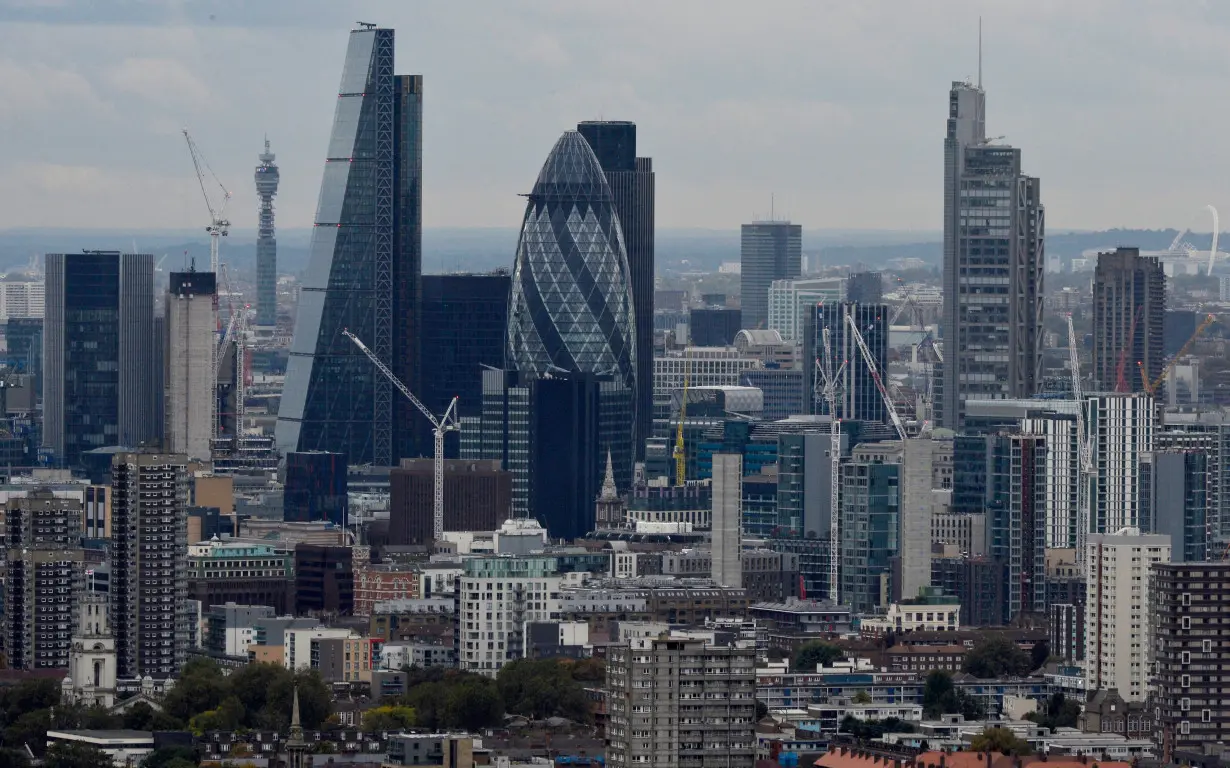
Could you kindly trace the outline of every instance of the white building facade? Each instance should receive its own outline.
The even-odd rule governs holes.
[[[561,590],[563,578],[558,571],[556,558],[547,556],[529,556],[523,557],[492,556],[472,558],[464,562],[464,572],[461,580],[460,611],[459,665],[462,670],[493,677],[507,662],[525,657],[527,622],[558,621],[561,615]]]
[[[846,280],[842,277],[826,278],[809,278],[773,281],[769,288],[767,329],[777,330],[785,341],[801,342],[804,334],[803,322],[807,308],[822,302],[839,302],[845,300]]]
[[[1144,394],[1100,394],[1086,398],[1085,415],[1095,473],[1091,480],[1090,503],[1090,530],[1101,533],[1115,532],[1123,528],[1138,528],[1141,524],[1141,456],[1153,451],[1154,425],[1154,398]]]

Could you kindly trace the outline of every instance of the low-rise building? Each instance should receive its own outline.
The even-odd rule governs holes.
[[[847,606],[835,605],[826,601],[794,598],[778,602],[759,602],[749,606],[748,617],[764,623],[769,630],[807,635],[845,635],[852,631],[851,609]]]
[[[215,605],[228,603],[271,606],[277,614],[282,614],[294,611],[295,578],[293,550],[271,544],[236,540],[213,540],[190,545],[188,549],[188,598],[201,601],[203,611]]]
[[[138,765],[154,750],[154,733],[146,731],[126,730],[48,730],[47,735],[47,742],[49,746],[56,743],[69,744],[81,744],[95,747],[108,755],[115,766],[121,768],[125,766]]]
[[[860,622],[860,632],[866,636],[880,637],[890,633],[899,634],[908,632],[929,631],[957,631],[960,627],[960,605],[956,603],[891,603],[885,615],[866,618]]]

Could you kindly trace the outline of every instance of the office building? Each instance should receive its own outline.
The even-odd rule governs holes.
[[[548,556],[526,556],[522,557],[483,557],[464,560],[461,580],[457,638],[459,666],[462,670],[494,677],[507,662],[526,657],[526,623],[558,619],[561,613],[560,591],[563,581],[556,558]]]
[[[739,386],[739,378],[745,371],[763,368],[763,361],[742,355],[733,347],[687,347],[679,354],[660,355],[654,359],[655,372],[654,381],[657,392],[661,395],[681,390],[686,377],[689,387],[700,387]]]
[[[18,318],[43,318],[45,311],[45,280],[13,278],[7,277],[0,282],[0,321]]]
[[[6,323],[4,332],[7,351],[6,355],[9,366],[17,372],[33,376],[35,391],[41,396],[42,390],[44,317],[34,318],[9,318]]]
[[[1001,562],[985,556],[954,555],[932,557],[932,586],[942,590],[942,594],[955,596],[960,604],[960,617],[963,625],[973,627],[1002,626],[1005,609],[1005,575]]]
[[[1073,548],[1077,547],[1078,502],[1080,475],[1080,460],[1076,417],[1075,413],[1045,413],[1037,412],[1020,420],[1020,431],[1025,434],[1042,436],[1045,441],[1046,466],[1043,486],[1045,495],[1046,548]]]
[[[805,389],[806,375],[804,370],[800,368],[769,368],[744,370],[740,374],[738,386],[745,387],[753,387],[761,390],[763,394],[763,405],[762,418],[766,421],[778,421],[794,416],[807,414],[810,408],[810,398]]]
[[[1008,624],[1023,614],[1046,614],[1046,438],[1039,435],[999,434],[988,438],[987,496],[986,500],[989,554],[1004,565],[1006,597],[1002,622]]]
[[[346,457],[341,454],[322,451],[307,451],[287,453],[283,497],[283,520],[300,522],[327,521],[339,526],[348,525],[348,474]]]
[[[301,543],[295,546],[295,615],[352,614],[354,607],[354,548],[346,546],[311,544]]]
[[[412,391],[420,391],[422,95],[422,76],[394,76],[394,30],[364,26],[350,33],[312,239],[310,260],[303,279],[276,431],[277,446],[282,452],[327,451],[345,454],[349,463],[393,466],[400,457],[417,453],[414,438],[421,415],[341,332],[346,328],[361,339]]]
[[[768,329],[769,290],[773,281],[797,278],[801,275],[801,251],[802,229],[800,225],[784,221],[761,221],[741,226],[741,302],[743,327],[751,329]]]
[[[987,515],[983,513],[962,513],[947,512],[932,515],[932,524],[931,540],[936,543],[947,544],[956,548],[959,553],[972,557],[984,556],[987,552],[986,535]]]
[[[1040,180],[1022,173],[1021,150],[988,139],[985,122],[985,93],[980,85],[954,81],[949,96],[944,153],[943,336],[946,361],[938,366],[935,411],[937,425],[960,431],[964,428],[965,400],[1031,397],[1041,385],[1044,246],[1044,210],[1040,197]]]
[[[285,615],[295,610],[295,594],[294,555],[290,546],[212,539],[189,545],[187,571],[188,598],[200,602],[201,610],[207,612],[211,607],[229,604],[268,606],[279,615]]]
[[[851,606],[855,612],[871,612],[890,601],[891,560],[899,551],[899,500],[900,464],[875,461],[850,461],[841,467],[842,488],[839,495],[840,513],[840,603]]]
[[[592,148],[607,182],[621,227],[628,265],[628,275],[635,317],[636,415],[635,447],[637,460],[643,460],[644,440],[650,436],[652,421],[653,365],[653,312],[655,269],[655,179],[651,157],[636,157],[636,123],[624,121],[588,121],[578,124],[577,130]]]
[[[715,583],[724,586],[742,586],[741,560],[740,556],[742,531],[741,523],[742,477],[742,456],[738,454],[715,453],[713,457],[712,569],[711,577]]]
[[[215,306],[217,300],[216,277],[213,272],[171,272],[164,302],[165,332],[165,426],[164,433],[168,450],[184,454],[193,459],[209,459],[217,392],[216,372],[214,368],[217,343]]]
[[[831,530],[831,437],[828,432],[829,424],[821,432],[819,428],[813,431],[791,434],[785,433],[777,435],[776,518],[773,524],[805,538],[828,538]]]
[[[186,507],[188,490],[187,461],[184,455],[143,452],[121,452],[113,457],[110,614],[116,642],[119,678],[124,679],[149,676],[158,681],[176,678],[185,661],[190,628],[187,599],[187,532]]]
[[[1090,502],[1091,532],[1110,533],[1126,527],[1139,527],[1148,520],[1142,521],[1142,501],[1147,501],[1147,494],[1143,494],[1141,458],[1153,451],[1154,415],[1153,398],[1143,394],[1127,395],[1089,395],[1085,401],[1085,421],[1092,453],[1092,462],[1095,472],[1091,480]]]
[[[845,299],[846,279],[838,277],[804,278],[772,281],[768,295],[768,311],[767,329],[777,330],[785,341],[802,342],[807,315],[817,306],[823,304],[838,303]]]
[[[260,164],[255,169],[255,185],[260,202],[256,262],[257,281],[256,292],[256,325],[268,327],[277,326],[277,265],[273,199],[277,193],[280,177],[274,154],[270,150],[270,143],[267,138],[264,143],[264,152],[259,155]]]
[[[47,302],[44,335],[43,445],[52,452],[56,464],[79,467],[83,452],[103,447],[118,446],[135,447],[161,439],[158,377],[150,374],[157,370],[152,255],[91,251],[72,254],[46,254]]]
[[[1142,257],[1137,248],[1120,247],[1111,252],[1099,253],[1093,283],[1093,338],[1092,363],[1093,379],[1097,388],[1107,392],[1145,392],[1142,373],[1152,382],[1160,375],[1164,362],[1165,276],[1158,257]]]
[[[1225,585],[1230,578],[1230,561],[1210,562],[1161,563],[1154,566],[1150,582],[1149,641],[1149,659],[1153,667],[1152,696],[1157,718],[1154,737],[1163,749],[1158,757],[1168,762],[1177,761],[1176,753],[1201,754],[1206,745],[1222,743],[1230,736],[1230,705],[1224,693],[1230,684],[1230,636],[1226,631],[1230,614],[1225,598]]]
[[[837,405],[837,418],[889,423],[889,415],[883,398],[845,318],[847,313],[859,330],[881,376],[886,375],[889,321],[888,308],[884,305],[858,305],[847,302],[818,304],[809,312],[803,346],[803,359],[811,362],[803,367],[807,378],[806,391],[815,393],[817,376],[815,361],[824,359],[824,331],[828,331],[830,346],[829,353],[834,373],[845,363],[840,375]],[[827,403],[822,397],[815,400],[815,413],[827,413]]]
[[[1143,702],[1148,691],[1149,651],[1151,640],[1151,588],[1155,565],[1169,562],[1171,555],[1170,537],[1153,534],[1141,534],[1138,529],[1126,528],[1114,533],[1091,533],[1088,542],[1086,572],[1090,574],[1085,622],[1085,665],[1086,691],[1116,689],[1126,702]]]
[[[485,367],[502,368],[504,363],[505,339],[511,279],[507,271],[501,270],[487,274],[423,275],[422,280],[422,343],[423,369],[432,373],[422,378],[421,391],[414,392],[433,414],[442,414],[455,396],[458,400],[456,408],[459,415],[476,416],[480,414],[482,401],[482,372]],[[445,441],[446,458],[459,457],[459,442],[456,434],[449,434]],[[430,426],[426,419],[416,417],[425,446],[431,445]]]
[[[256,605],[229,602],[213,605],[207,612],[205,618],[205,629],[202,646],[210,653],[227,656],[247,658],[248,647],[255,643],[256,625],[260,620],[271,619],[278,615],[286,615],[286,611],[277,611],[272,607],[261,604]]]
[[[740,309],[710,307],[690,309],[688,318],[689,344],[696,347],[725,347],[733,345],[735,336],[742,328],[742,314]]]
[[[879,272],[860,272],[849,274],[846,279],[846,300],[860,304],[883,304],[883,275]]]
[[[1152,496],[1149,512],[1151,532],[1170,536],[1173,562],[1202,562],[1208,559],[1209,546],[1208,509],[1209,457],[1204,451],[1169,449],[1154,451],[1147,466],[1151,473],[1149,485]]]
[[[512,476],[496,460],[446,460],[444,466],[444,531],[494,531],[512,514]],[[430,459],[403,459],[400,466],[390,472],[390,502],[389,543],[396,545],[430,545],[433,539],[434,513],[434,461]]]
[[[613,768],[628,768],[639,765],[669,765],[684,768],[750,768],[756,764],[755,735],[755,648],[738,642],[724,646],[698,636],[665,635],[660,637],[631,639],[627,644],[609,647],[605,692],[608,712],[606,761]]]
[[[10,498],[5,506],[5,543],[6,547],[4,633],[6,659],[10,668],[25,670],[66,668],[68,664],[79,597],[85,590],[86,555],[81,546],[81,504],[79,500],[58,497],[49,489],[34,490],[26,497]]]
[[[941,441],[926,436],[904,441],[901,452],[899,514],[898,577],[894,585],[893,593],[897,601],[913,600],[931,585],[931,534],[936,503],[935,482],[937,458],[946,451],[951,456],[951,440]]]

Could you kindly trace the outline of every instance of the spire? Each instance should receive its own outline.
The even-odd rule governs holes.
[[[288,748],[293,751],[298,748],[305,747],[304,735],[300,717],[300,707],[297,683],[294,688],[291,721],[289,732],[289,738],[286,744]]]
[[[292,728],[301,727],[300,716],[300,708],[297,684],[294,686],[292,712],[291,726]]]
[[[611,451],[608,450],[605,475],[601,493],[601,498],[606,499],[617,499],[618,495],[613,472],[613,464]]]

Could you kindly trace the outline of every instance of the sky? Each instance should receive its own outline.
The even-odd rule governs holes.
[[[424,75],[424,224],[429,227],[518,227],[527,193],[555,139],[582,119],[622,119],[638,123],[639,154],[655,158],[658,228],[730,229],[773,212],[812,229],[940,229],[943,145],[949,84],[978,76],[978,18],[982,21],[988,133],[1023,149],[1025,172],[1041,177],[1048,228],[1209,227],[1204,205],[1230,207],[1225,127],[1230,121],[1230,103],[1222,97],[1230,75],[1230,2],[1192,0],[530,0],[0,0],[0,226],[143,229],[203,226],[208,220],[180,129],[187,127],[233,196],[228,213],[235,228],[254,228],[258,212],[252,174],[267,134],[280,167],[279,227],[306,227],[312,222],[349,29],[359,20],[397,29],[396,72]]]

